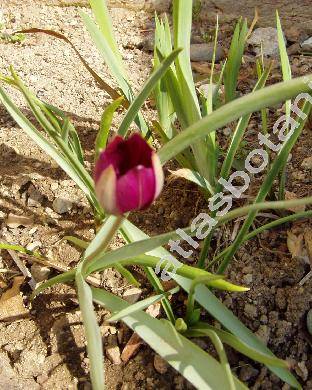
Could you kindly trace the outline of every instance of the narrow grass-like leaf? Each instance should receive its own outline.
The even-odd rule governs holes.
[[[124,317],[132,315],[132,314],[145,309],[151,305],[154,304],[159,301],[165,297],[169,295],[173,295],[179,291],[179,287],[175,287],[175,288],[161,294],[158,294],[154,296],[149,297],[140,301],[130,305],[125,309],[122,310],[117,313],[112,315],[112,316],[107,320],[111,322],[114,321],[118,321]]]
[[[135,257],[153,250],[156,248],[166,244],[170,239],[174,240],[180,237],[174,230],[173,232],[165,233],[157,236],[144,239],[122,247],[110,252],[104,253],[106,254],[99,253],[95,256],[93,256],[92,261],[88,266],[87,273],[91,273],[120,261]],[[225,215],[218,218],[217,219],[219,225],[251,212],[267,209],[286,209],[290,207],[306,204],[312,204],[312,197],[308,197],[306,198],[293,200],[256,203],[233,210],[229,212]],[[196,229],[191,230],[190,227],[182,229],[191,236],[195,235]],[[221,281],[216,281],[211,284],[214,287],[221,286],[229,282]],[[125,226],[128,226],[129,221],[125,220],[121,228],[121,232]],[[110,224],[114,223],[112,218],[118,218],[116,217],[109,217]],[[86,249],[89,253],[91,245]]]
[[[87,347],[88,357],[90,361],[90,373],[92,384],[92,388],[96,390],[102,390],[105,388],[104,379],[103,350],[103,344],[100,329],[98,325],[92,302],[92,293],[89,285],[85,281],[82,272],[82,262],[77,269],[75,278],[77,289],[79,305],[81,312],[87,343]]]
[[[297,122],[297,126],[288,140],[285,141],[280,151],[273,162],[270,169],[261,186],[259,190],[256,198],[254,202],[256,203],[263,202],[266,197],[272,186],[274,181],[286,162],[290,152],[295,144],[304,127],[307,118],[310,112],[311,108],[310,102],[306,101],[303,106],[302,111],[305,115],[305,119],[300,118]],[[258,211],[251,210],[229,251],[226,255],[224,259],[219,268],[219,273],[223,273],[236,251],[240,246],[244,237],[247,233]]]
[[[3,104],[6,108],[12,117],[17,123],[26,133],[32,140],[36,142],[38,146],[44,150],[48,155],[56,161],[59,165],[80,188],[89,198],[94,199],[94,204],[97,204],[96,199],[93,191],[86,184],[77,173],[75,169],[72,166],[54,146],[43,136],[21,112],[10,99],[4,90],[0,86],[0,99]]]
[[[128,129],[130,125],[136,116],[141,107],[152,92],[158,82],[167,71],[171,64],[180,53],[182,49],[176,49],[167,57],[163,60],[160,64],[152,73],[142,88],[140,92],[136,98],[132,102],[119,128],[118,132],[121,136],[125,136]]]
[[[126,99],[122,96],[121,96],[106,107],[101,117],[100,126],[96,139],[95,144],[95,160],[98,158],[100,151],[106,148],[107,143],[110,129],[111,129],[112,119],[113,121],[113,116],[115,112],[120,106],[124,101]]]
[[[271,352],[245,325],[241,323],[237,317],[221,303],[207,287],[203,286],[199,286],[196,292],[195,297],[196,301],[199,303],[215,318],[227,329],[244,342],[251,347],[263,353],[274,356]],[[148,237],[146,234],[128,221],[124,221],[122,230],[130,240],[134,242]],[[293,375],[286,369],[282,368],[277,368],[273,366],[268,366],[277,376],[297,389],[301,389],[300,385]],[[176,274],[172,274],[172,278],[188,292],[192,282],[192,281]],[[161,258],[171,253],[162,248],[157,248],[148,254]]]
[[[229,331],[250,347],[257,350],[258,352],[272,356],[274,356],[270,350],[261,342],[259,338],[252,333],[246,326],[235,317],[233,313],[222,304],[207,287],[201,285],[196,289],[195,298],[197,302],[207,310],[207,312],[217,320]],[[301,386],[295,378],[287,369],[269,364],[265,364],[269,369],[284,381],[288,383],[296,389],[301,389]],[[182,288],[189,292],[192,283],[189,280],[175,274],[174,278]]]
[[[103,35],[106,39],[111,49],[119,63],[121,68],[123,67],[121,54],[120,54],[117,43],[114,36],[113,28],[111,19],[108,10],[107,5],[105,0],[90,0],[90,4],[94,15],[96,20]]]
[[[216,328],[205,323],[199,322],[190,329],[187,333],[187,337],[198,337],[202,336],[206,334],[206,330],[213,330],[218,336],[222,342],[230,346],[239,352],[252,359],[259,362],[264,364],[268,364],[277,367],[288,368],[287,362],[283,360],[268,354],[260,352],[256,349],[251,347],[242,341],[237,337],[228,332]]]
[[[134,98],[134,94],[131,87],[124,69],[120,62],[119,58],[115,54],[110,45],[111,44],[110,39],[108,40],[97,27],[91,18],[84,12],[79,12],[82,18],[87,29],[104,60],[107,64],[112,74],[117,81],[124,95],[130,104]],[[148,127],[142,115],[139,113],[136,119],[136,122],[141,132],[145,135],[148,133]]]
[[[246,18],[243,22],[239,21],[236,26],[234,32],[231,43],[230,49],[228,55],[227,63],[225,68],[224,75],[225,99],[227,103],[234,99],[236,94],[236,88],[238,79],[239,71],[242,61],[245,45],[246,38],[248,30],[247,26],[247,22]]]
[[[123,318],[123,321],[131,328],[162,357],[196,387],[201,389],[220,390],[220,389],[229,390],[229,388],[223,368],[216,360],[202,350],[197,346],[175,331],[172,325],[164,320],[160,321],[154,318],[142,311],[140,311]],[[107,310],[118,311],[124,310],[130,306],[127,302],[103,290],[92,288],[93,300],[97,303],[104,306]],[[246,389],[245,385],[234,377],[235,385],[237,390]]]
[[[204,137],[211,132],[243,116],[259,110],[262,108],[272,106],[283,101],[291,98],[301,93],[307,92],[311,92],[309,81],[312,87],[312,77],[309,75],[276,84],[248,94],[229,103],[221,107],[202,119],[180,133],[161,148],[158,154],[163,164],[171,158],[182,151],[195,141]]]
[[[90,242],[82,240],[76,237],[72,236],[64,236],[60,241],[60,243],[64,241],[68,241],[73,243],[75,245],[80,248],[85,249],[89,246]]]

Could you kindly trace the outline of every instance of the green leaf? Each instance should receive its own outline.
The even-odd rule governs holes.
[[[94,42],[99,52],[108,66],[112,74],[117,81],[123,93],[127,100],[131,103],[134,98],[134,94],[129,82],[126,74],[119,57],[115,53],[112,49],[111,44],[111,38],[104,35],[97,27],[94,23],[92,19],[84,12],[80,12],[80,14],[88,31]],[[136,123],[144,136],[148,133],[148,127],[142,115],[140,113],[136,119]]]
[[[264,201],[267,195],[272,187],[274,181],[278,174],[284,166],[285,162],[286,162],[290,152],[295,144],[304,127],[306,119],[299,118],[298,122],[298,126],[294,130],[292,135],[284,143],[280,151],[274,160],[267,175],[264,180],[259,190],[256,198],[254,202],[256,204]],[[230,249],[225,256],[225,257],[219,268],[219,273],[223,273],[236,251],[240,246],[244,237],[247,233],[258,211],[251,209],[246,219],[235,240]],[[311,108],[310,102],[306,101],[303,106],[302,110],[305,114],[307,118]],[[287,202],[282,202],[279,204],[286,204]]]
[[[276,367],[289,368],[287,362],[266,353],[259,352],[257,349],[251,347],[242,341],[237,337],[228,332],[216,328],[205,323],[199,322],[190,329],[187,333],[187,337],[198,337],[202,336],[206,334],[206,330],[213,330],[218,336],[222,342],[230,346],[239,352],[252,359],[259,362],[264,364],[268,364]]]
[[[273,357],[274,356],[270,350],[246,327],[239,321],[237,317],[221,303],[207,287],[201,285],[197,287],[195,295],[196,301],[207,310],[207,312],[220,322],[223,326],[251,348],[255,349],[259,352]],[[288,383],[296,389],[301,389],[300,385],[293,375],[285,368],[277,367],[270,364],[266,364],[268,368],[284,381]],[[182,288],[183,288],[188,292],[191,286],[191,281],[175,274],[174,278]]]
[[[64,236],[60,241],[60,243],[64,241],[68,241],[72,242],[72,243],[80,248],[85,249],[89,246],[90,242],[82,240],[76,237],[72,236]]]
[[[213,358],[183,336],[178,333],[170,323],[165,320],[157,320],[141,310],[123,318],[123,321],[134,331],[153,349],[197,388],[211,390],[230,390],[224,370],[220,364]],[[130,304],[115,296],[103,290],[92,288],[93,300],[107,309],[113,311],[118,311],[125,310],[130,307]],[[238,379],[234,377],[236,389],[248,389]]]
[[[246,18],[243,22],[239,21],[236,26],[232,39],[230,49],[228,55],[227,63],[225,68],[224,75],[225,99],[227,103],[235,99],[237,83],[238,79],[239,71],[242,61],[244,50],[246,38],[248,30],[247,26],[247,22]]]
[[[126,308],[111,316],[108,320],[109,322],[118,321],[127,316],[129,316],[139,311],[144,310],[151,305],[161,300],[165,297],[169,295],[173,295],[179,291],[179,287],[176,287],[166,292],[152,296],[140,301],[130,305]]]
[[[114,36],[113,28],[112,23],[105,0],[90,0],[90,4],[94,15],[96,20],[103,35],[106,39],[109,46],[119,63],[122,69],[122,58],[119,51],[117,43]]]
[[[251,347],[263,353],[274,356],[268,348],[244,325],[240,322],[238,318],[221,303],[207,287],[203,286],[199,286],[196,291],[195,300],[203,307],[227,329],[237,337]],[[148,237],[147,235],[128,221],[124,222],[122,230],[130,240],[134,242]],[[297,389],[301,389],[300,385],[293,375],[287,370],[283,368],[277,368],[269,365],[268,368],[283,380],[292,386]],[[192,281],[176,274],[172,274],[172,278],[183,288],[187,291],[189,291]],[[162,257],[171,254],[163,248],[157,248],[149,253],[151,256]]]
[[[225,105],[216,110],[180,133],[161,148],[158,154],[163,164],[170,159],[182,151],[195,141],[224,126],[228,123],[253,112],[258,111],[262,108],[274,105],[291,98],[303,92],[312,92],[308,84],[312,79],[310,75],[279,83],[248,94]]]
[[[0,99],[3,104],[12,117],[16,122],[37,145],[52,158],[58,163],[58,164],[80,188],[88,197],[95,200],[94,192],[91,191],[90,187],[86,185],[73,167],[53,145],[42,135],[22,113],[15,105],[10,99],[4,90],[0,86]],[[94,203],[96,204],[96,200]]]
[[[112,119],[113,121],[113,116],[115,112],[125,100],[126,99],[122,96],[115,100],[110,104],[105,109],[101,117],[100,126],[100,128],[96,138],[95,145],[95,159],[96,161],[99,155],[100,151],[106,148],[110,129],[111,129]]]
[[[118,134],[125,136],[128,129],[130,125],[136,116],[141,107],[152,92],[155,87],[157,83],[167,71],[171,64],[181,51],[183,49],[175,49],[169,56],[164,59],[161,63],[152,73],[142,88],[140,92],[137,96],[132,102],[118,130]]]
[[[82,273],[82,264],[81,262],[77,269],[75,278],[77,289],[80,311],[81,309],[82,318],[86,336],[88,357],[90,360],[90,373],[92,384],[92,388],[96,390],[102,390],[105,388],[104,379],[103,350],[103,343],[99,326],[96,317],[93,306],[91,289],[84,279]]]

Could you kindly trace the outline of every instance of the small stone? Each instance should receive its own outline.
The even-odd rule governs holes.
[[[125,300],[131,304],[132,304],[138,301],[142,293],[142,290],[138,288],[134,287],[135,288],[131,288],[124,292],[123,297]]]
[[[265,345],[267,345],[269,340],[270,334],[270,328],[266,325],[260,325],[260,326],[255,334]]]
[[[261,43],[262,45],[262,49],[264,57],[265,56],[275,57],[279,55],[279,49],[277,33],[277,29],[272,27],[268,27],[264,28],[259,28],[255,29],[248,40],[248,44],[254,46],[254,50],[257,56],[261,54]]]
[[[59,198],[58,196],[53,202],[53,208],[55,212],[59,214],[63,214],[69,212],[72,208],[73,205],[71,201],[63,198]]]
[[[222,131],[225,136],[229,136],[233,133],[232,132],[231,128],[227,127],[222,130]]]
[[[120,350],[118,346],[116,345],[112,346],[110,346],[106,348],[106,352],[107,356],[113,364],[120,365],[122,361],[121,360]]]
[[[250,304],[246,303],[248,304],[245,304],[244,311],[245,315],[249,318],[254,319],[257,315],[257,309],[254,305]]]
[[[267,324],[268,322],[268,317],[265,315],[261,315],[260,319],[260,323],[263,324]]]
[[[312,336],[312,309],[310,309],[307,315],[307,327],[308,331]]]
[[[167,372],[168,368],[168,363],[162,358],[158,355],[155,355],[154,358],[154,367],[157,372],[161,374],[163,374]]]
[[[301,46],[304,51],[312,51],[312,37],[309,38],[302,43]]]
[[[239,377],[242,381],[246,382],[251,379],[255,377],[259,374],[259,370],[256,369],[251,366],[245,366],[240,369]]]
[[[304,361],[300,361],[302,362],[298,362],[298,368],[295,367],[295,370],[298,375],[305,381],[308,379],[309,372]]]
[[[30,251],[34,251],[42,246],[42,243],[39,241],[35,241],[33,242],[28,244],[26,248],[26,249]]]
[[[51,186],[51,190],[54,191],[58,189],[59,185],[57,182],[52,182],[50,188]]]
[[[31,267],[31,273],[36,282],[40,282],[47,279],[50,273],[50,269],[37,263],[33,263]]]
[[[310,157],[308,157],[304,159],[301,165],[301,167],[307,170],[312,170],[312,156]]]
[[[252,283],[253,279],[253,275],[251,274],[247,274],[243,276],[243,282],[248,285]]]
[[[204,62],[202,61],[210,62],[212,61],[214,49],[214,44],[200,43],[202,44],[191,44],[190,51],[190,57],[191,61],[198,62]],[[218,61],[222,60],[224,57],[224,51],[222,47],[223,46],[217,45],[216,51],[215,60]]]

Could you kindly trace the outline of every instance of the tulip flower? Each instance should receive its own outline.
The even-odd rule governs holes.
[[[100,154],[95,167],[95,191],[101,205],[107,213],[115,215],[120,215],[132,210],[137,210],[146,208],[157,198],[160,193],[163,186],[164,178],[163,171],[158,157],[156,153],[138,133],[135,133],[126,140],[117,135]]]

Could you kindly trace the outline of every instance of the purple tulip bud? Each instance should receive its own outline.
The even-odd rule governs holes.
[[[119,136],[116,136],[101,153],[95,165],[95,190],[100,203],[106,212],[115,215],[120,215],[129,211],[143,209],[149,206],[158,196],[162,190],[164,179],[163,171],[157,154],[139,134],[135,133],[126,140]]]

